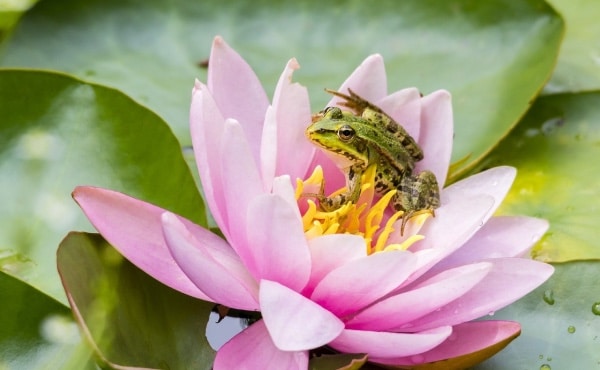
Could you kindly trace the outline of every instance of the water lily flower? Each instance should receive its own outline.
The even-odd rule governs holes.
[[[190,120],[194,150],[206,203],[225,238],[159,207],[110,190],[91,187],[77,187],[73,196],[97,230],[127,259],[166,285],[191,296],[241,310],[260,311],[261,318],[219,348],[213,369],[308,369],[309,351],[325,346],[343,353],[365,353],[369,361],[391,365],[413,365],[460,357],[493,345],[519,333],[519,324],[505,321],[472,321],[512,303],[545,281],[553,272],[552,266],[523,257],[547,229],[546,221],[529,217],[492,217],[513,182],[515,169],[499,166],[441,189],[441,205],[432,217],[426,214],[411,218],[400,233],[398,216],[386,207],[389,197],[373,194],[371,174],[365,174],[365,184],[360,200],[332,213],[321,212],[303,195],[325,180],[327,193],[345,187],[345,179],[334,161],[307,141],[304,132],[312,117],[306,88],[292,81],[292,74],[300,65],[292,58],[282,73],[271,103],[250,66],[218,36],[211,51],[207,85],[197,81],[193,89]],[[442,184],[449,168],[453,129],[450,93],[439,90],[423,97],[414,87],[388,94],[382,56],[374,55],[367,58],[338,89],[344,93],[349,88],[380,107],[405,127],[421,146],[426,157],[417,164],[416,171],[431,170]],[[329,105],[336,105],[340,98],[334,97]]]

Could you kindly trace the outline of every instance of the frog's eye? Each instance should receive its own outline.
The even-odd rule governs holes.
[[[338,129],[337,134],[341,141],[347,142],[353,139],[355,135],[355,130],[351,127],[348,125],[343,125]]]
[[[327,107],[323,112],[323,113],[325,116],[329,116],[330,119],[342,119],[343,117],[343,115],[341,109],[337,107]]]

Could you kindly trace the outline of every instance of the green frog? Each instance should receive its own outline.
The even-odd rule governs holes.
[[[417,174],[413,173],[416,162],[422,160],[424,156],[420,147],[404,128],[378,107],[359,96],[349,89],[348,95],[332,90],[325,90],[345,100],[338,105],[348,108],[352,111],[343,110],[338,107],[329,107],[313,116],[312,123],[305,131],[309,140],[335,158],[337,164],[345,174],[347,183],[347,192],[329,197],[325,196],[323,186],[320,193],[315,195],[321,209],[325,211],[332,211],[349,202],[355,203],[360,196],[362,175],[369,166],[375,166],[375,193],[382,195],[393,189],[397,190],[390,203],[395,211],[404,211],[402,229],[408,219],[422,211],[433,212],[440,205],[438,181],[431,171],[423,171]]]

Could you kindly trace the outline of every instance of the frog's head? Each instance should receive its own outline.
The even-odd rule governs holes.
[[[305,131],[307,138],[316,145],[325,150],[326,152],[340,168],[346,168],[359,163],[368,163],[368,151],[366,143],[361,137],[360,132],[361,125],[358,122],[356,117],[352,113],[343,111],[337,107],[327,107],[319,116]]]

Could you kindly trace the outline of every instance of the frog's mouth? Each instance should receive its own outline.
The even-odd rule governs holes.
[[[307,138],[321,150],[335,163],[338,168],[342,169],[351,167],[359,162],[363,162],[364,158],[359,157],[344,148],[338,148],[330,147],[325,141],[321,140],[321,136],[327,131],[323,129],[310,130],[313,127],[309,127],[305,132]],[[326,132],[335,135],[334,131],[328,131]]]

